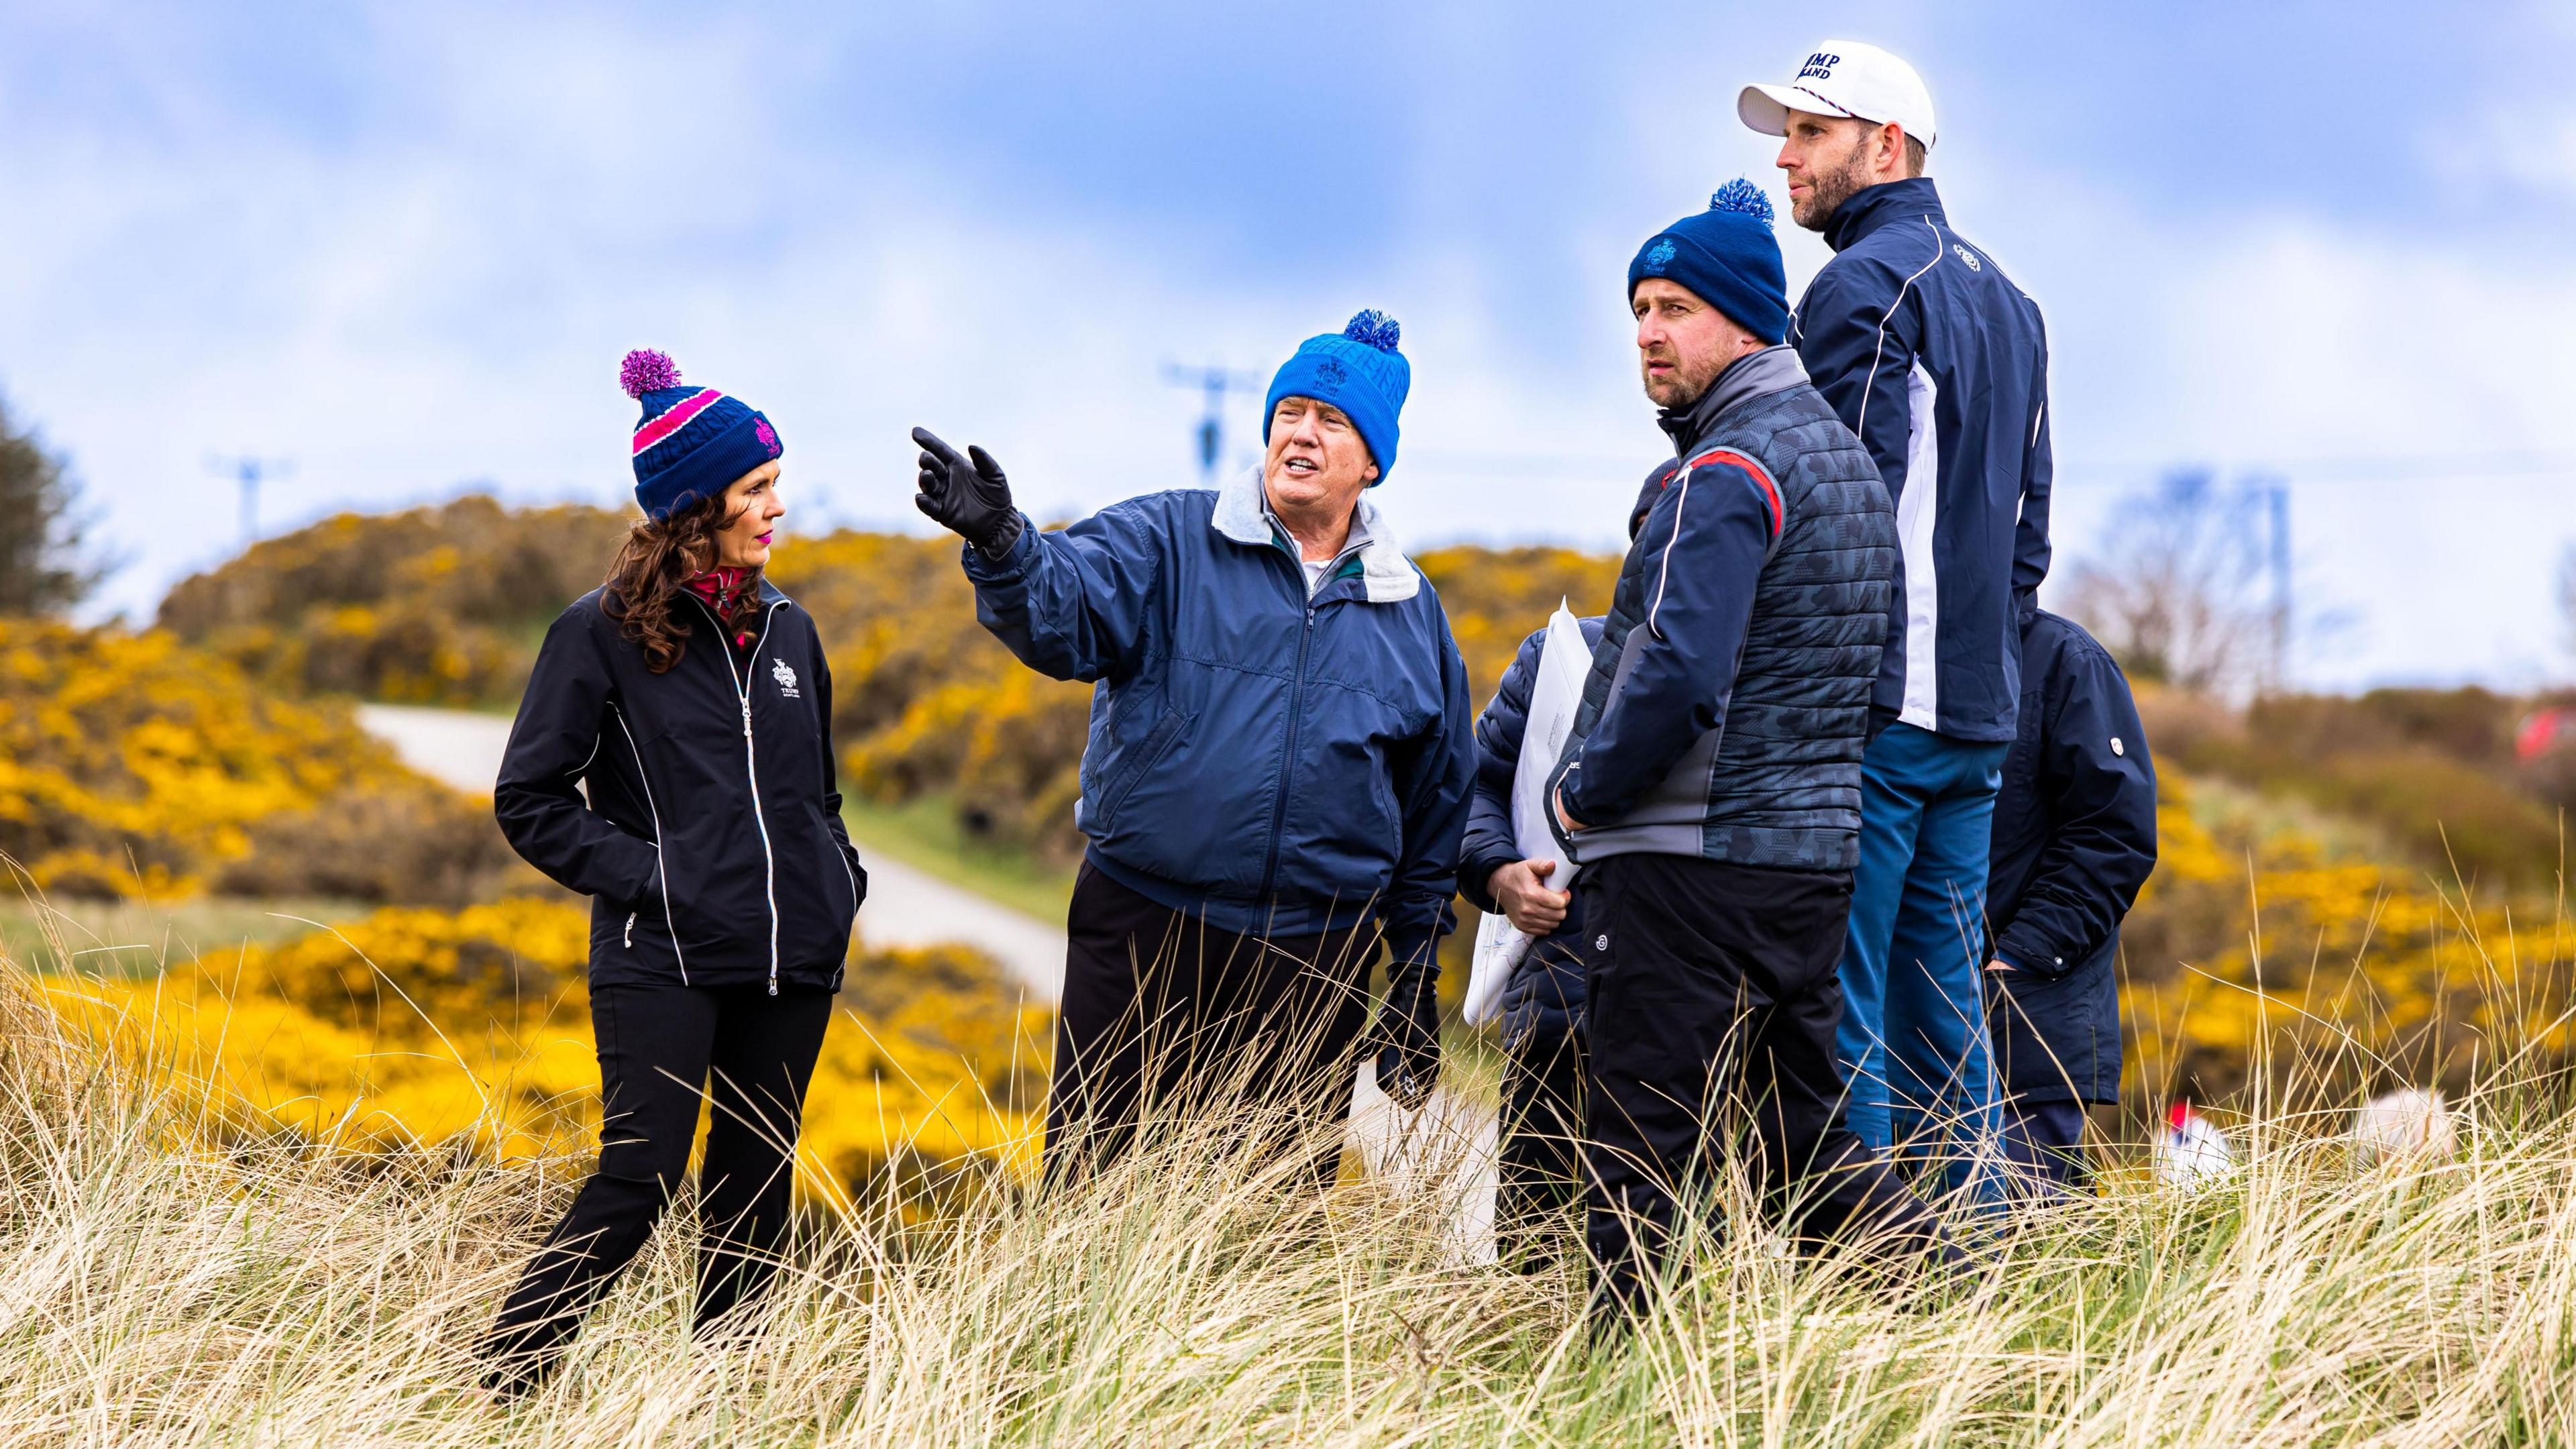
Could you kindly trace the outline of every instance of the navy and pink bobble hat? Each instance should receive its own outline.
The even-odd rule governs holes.
[[[650,519],[665,520],[702,500],[720,498],[733,482],[784,452],[776,430],[763,414],[717,389],[681,385],[677,365],[663,352],[640,348],[625,355],[620,372],[621,388],[643,405],[632,443],[636,501]]]

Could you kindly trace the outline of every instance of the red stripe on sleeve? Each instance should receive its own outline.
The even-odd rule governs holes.
[[[1771,534],[1776,540],[1785,526],[1784,509],[1781,497],[1772,479],[1758,463],[1734,450],[1721,448],[1711,450],[1691,459],[1685,467],[1695,469],[1703,464],[1720,463],[1738,468],[1748,476],[1762,497],[1771,520]]]

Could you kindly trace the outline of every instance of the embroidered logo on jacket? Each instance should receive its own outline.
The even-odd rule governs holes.
[[[1953,243],[1952,251],[1973,271],[1982,271],[1982,262],[1979,256],[1962,245]]]
[[[798,681],[795,671],[783,660],[774,660],[772,673],[779,686],[781,696],[791,698],[801,698],[797,685]]]

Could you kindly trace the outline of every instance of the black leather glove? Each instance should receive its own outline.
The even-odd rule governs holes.
[[[921,449],[916,505],[925,515],[966,539],[990,560],[998,561],[1009,554],[1025,525],[1000,466],[979,446],[971,446],[964,457],[927,429],[915,428],[910,435]]]
[[[1378,1018],[1377,1080],[1382,1090],[1408,1110],[1418,1110],[1430,1099],[1438,1078],[1441,1056],[1437,986],[1439,969],[1436,957],[1427,946],[1422,959],[1399,963],[1390,971],[1390,986]]]

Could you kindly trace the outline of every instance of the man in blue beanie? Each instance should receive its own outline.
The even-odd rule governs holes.
[[[1896,506],[1903,559],[1865,771],[1861,856],[1843,972],[1847,1008],[1839,1049],[1853,1088],[1852,1127],[1876,1148],[1898,1145],[1956,1189],[1994,1200],[1998,1088],[1980,997],[1978,947],[1986,911],[1987,849],[2001,769],[2017,728],[2020,632],[2013,599],[2034,592],[2047,572],[2052,459],[2047,410],[2047,353],[2041,313],[1991,256],[1952,230],[1933,181],[1921,174],[1938,134],[1923,80],[1902,58],[1863,42],[1826,40],[1807,53],[1791,83],[1744,87],[1738,113],[1750,128],[1784,138],[1779,155],[1799,225],[1821,232],[1835,253],[1801,298],[1789,335],[1820,391],[1869,452]]]
[[[979,447],[962,455],[918,428],[921,510],[962,537],[981,622],[1032,669],[1097,686],[1075,822],[1089,841],[1073,899],[1045,1149],[1051,1178],[1102,1168],[1127,1149],[1143,1116],[1218,1114],[1288,1151],[1305,1142],[1327,1182],[1337,1156],[1327,1133],[1347,1112],[1371,969],[1382,942],[1392,949],[1389,990],[1378,1016],[1378,1080],[1407,1107],[1427,1101],[1438,1069],[1437,943],[1455,924],[1449,904],[1473,761],[1464,667],[1437,597],[1363,494],[1392,473],[1409,373],[1395,321],[1367,310],[1340,332],[1307,340],[1278,371],[1267,397],[1263,463],[1222,487],[1143,494],[1056,532],[1038,532],[1014,506],[1001,468]]]
[[[1846,1128],[1833,1050],[1841,996],[1836,976],[1857,853],[1861,762],[1898,560],[1893,512],[1871,459],[1812,386],[1783,336],[1789,314],[1769,199],[1741,179],[1640,247],[1627,276],[1645,389],[1676,452],[1647,477],[1644,517],[1625,558],[1554,789],[1560,844],[1584,867],[1576,887],[1588,952],[1587,1240],[1601,1279],[1594,1310],[1605,1319],[1644,1308],[1682,1211],[1730,1167],[1731,1124],[1750,1120],[1742,1166],[1783,1228],[1804,1245],[1857,1236],[1904,1257],[1948,1261],[1956,1252],[1926,1210]]]

